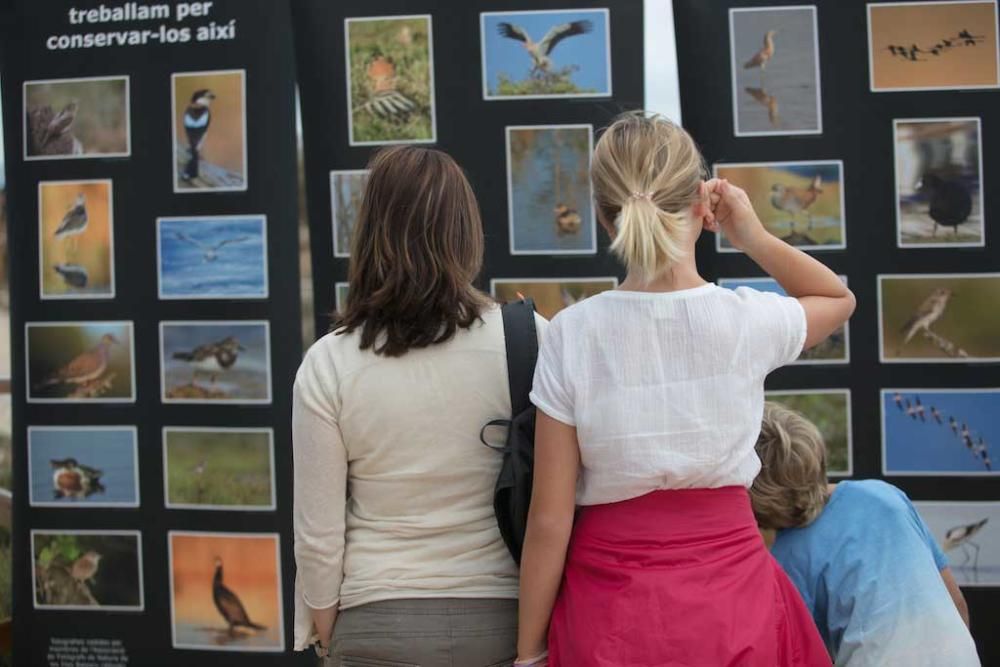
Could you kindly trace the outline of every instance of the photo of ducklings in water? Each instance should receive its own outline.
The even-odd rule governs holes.
[[[135,426],[92,426],[53,427],[29,426],[28,431],[29,475],[30,479],[29,496],[31,506],[40,507],[80,508],[99,507],[137,507],[139,503],[138,465],[136,451],[137,436]]]
[[[507,126],[506,133],[509,226],[511,255],[550,254],[594,254],[596,250],[596,231],[591,185],[589,176],[593,129],[591,125],[554,125],[550,126]]]
[[[980,118],[946,118],[942,119],[900,119],[894,121],[897,222],[897,245],[902,248],[923,247],[981,247],[985,245],[983,205],[982,158]]]
[[[846,245],[843,180],[843,163],[837,159],[820,161],[717,164],[713,168],[716,177],[725,179],[745,190],[764,226],[770,233],[803,250],[823,250],[844,249]],[[716,249],[721,252],[738,252],[722,233],[716,236]]]
[[[42,299],[102,299],[115,297],[112,184],[111,180],[88,180],[84,181],[43,181],[38,184],[39,268],[40,295]]]

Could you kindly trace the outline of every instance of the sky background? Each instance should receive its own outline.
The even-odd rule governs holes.
[[[949,425],[949,417],[954,416],[959,425],[967,423],[975,443],[983,436],[995,470],[1000,467],[1000,421],[996,416],[1000,411],[1000,392],[912,392],[901,390],[901,394],[913,402],[918,395],[925,408],[926,422],[914,419],[896,406],[893,397],[895,391],[887,391],[883,397],[885,462],[887,472],[987,472],[982,461],[965,446],[960,436],[954,435]],[[932,405],[941,412],[943,424],[939,425],[929,414]]]
[[[537,44],[551,28],[562,23],[578,20],[590,20],[594,26],[591,32],[566,38],[559,42],[549,55],[554,69],[558,70],[570,65],[577,65],[580,69],[571,75],[571,79],[578,87],[604,93],[609,89],[606,36],[606,17],[603,11],[588,10],[546,13],[523,13],[513,12],[483,16],[483,33],[487,80],[490,91],[495,91],[500,73],[506,74],[512,81],[521,81],[529,77],[532,62],[521,41],[500,36],[497,25],[503,21],[522,27]]]

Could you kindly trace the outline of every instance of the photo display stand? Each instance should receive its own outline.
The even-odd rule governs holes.
[[[13,421],[13,533],[14,664],[18,665],[278,665],[309,664],[308,656],[291,654],[293,575],[291,519],[291,387],[301,355],[295,153],[294,60],[287,2],[224,0],[156,4],[17,1],[0,13],[10,257]]]
[[[715,173],[746,189],[767,229],[801,247],[843,277],[857,298],[857,308],[846,330],[809,359],[774,372],[767,381],[768,398],[802,411],[819,424],[830,447],[830,480],[881,478],[903,490],[914,502],[946,556],[968,602],[974,635],[984,665],[1000,661],[1000,638],[994,630],[1000,622],[1000,483],[1000,414],[997,401],[1000,319],[991,305],[1000,297],[1000,251],[990,198],[1000,172],[1000,129],[990,122],[998,113],[996,2],[845,3],[834,0],[790,5],[674,0],[683,119]],[[699,266],[726,288],[741,285],[774,291],[773,284],[745,254],[706,235],[699,241]]]

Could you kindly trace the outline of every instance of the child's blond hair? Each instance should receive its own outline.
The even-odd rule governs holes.
[[[645,281],[651,280],[682,258],[686,250],[683,243],[684,237],[691,233],[688,209],[701,198],[700,185],[706,174],[703,158],[690,135],[683,129],[665,118],[639,111],[620,115],[604,132],[595,149],[591,172],[597,208],[605,224],[615,227],[616,232],[611,249],[636,276]]]
[[[816,426],[802,415],[780,404],[765,402],[761,432],[755,448],[763,466],[750,490],[751,502],[756,519],[762,528],[779,529],[808,525],[819,516],[829,496],[826,473],[826,447],[822,436]]]

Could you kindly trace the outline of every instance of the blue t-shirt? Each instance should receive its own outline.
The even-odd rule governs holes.
[[[939,573],[949,563],[906,495],[894,486],[878,480],[839,482],[820,516],[807,527],[779,531],[771,551],[801,593],[837,665],[949,665],[955,667],[980,664],[973,641],[956,608]]]

